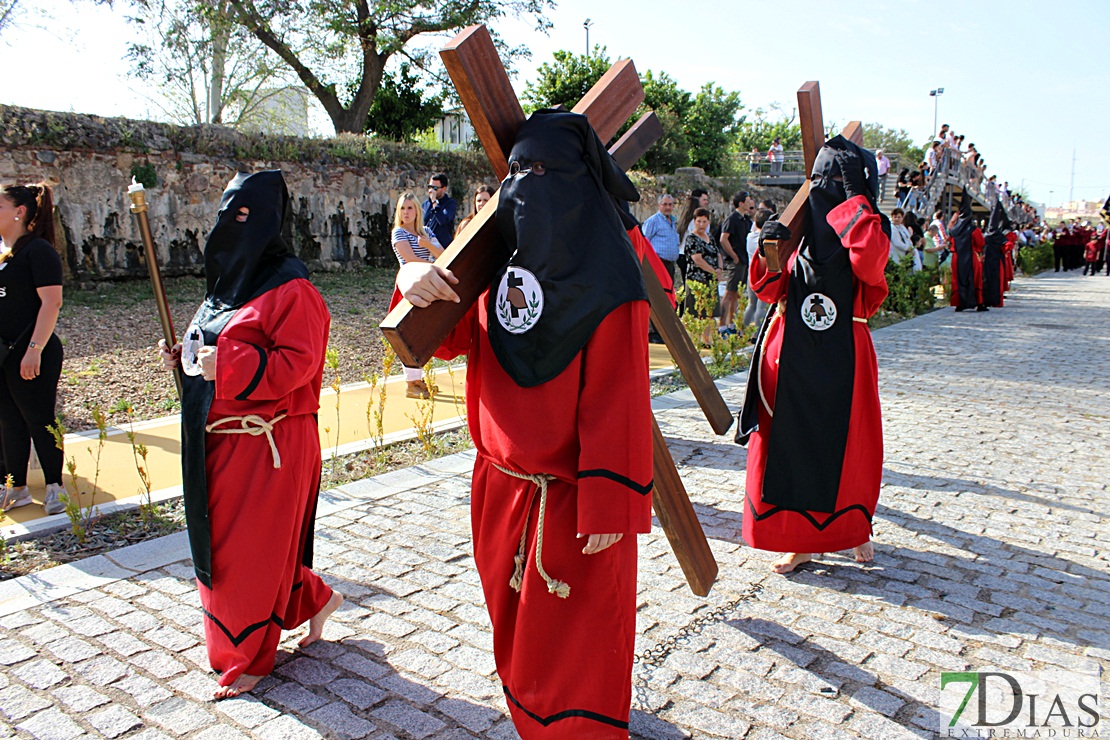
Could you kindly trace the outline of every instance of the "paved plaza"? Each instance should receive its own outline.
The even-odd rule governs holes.
[[[657,415],[720,564],[720,578],[708,599],[693,597],[660,529],[641,537],[638,657],[634,672],[633,738],[875,738],[936,737],[941,671],[1110,668],[1110,491],[1110,279],[1066,273],[1017,280],[1005,308],[982,313],[942,310],[876,332],[886,444],[884,483],[875,525],[876,561],[863,566],[838,553],[786,577],[768,572],[772,555],[745,547],[740,538],[745,452],[727,437],[714,437],[688,391],[656,399]],[[0,585],[0,737],[37,738],[375,738],[514,738],[492,659],[490,630],[469,543],[468,499],[472,452],[329,491],[323,497],[317,531],[317,570],[348,598],[319,643],[299,652],[294,633],[282,644],[276,671],[249,696],[217,703],[208,700],[216,684],[205,661],[199,605],[183,533]],[[728,403],[740,406],[744,375],[719,382]],[[1109,716],[1103,682],[1102,726]]]

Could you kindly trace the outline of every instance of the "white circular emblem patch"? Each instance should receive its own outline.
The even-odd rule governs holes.
[[[809,328],[818,331],[828,330],[834,323],[837,316],[837,310],[833,301],[825,295],[820,293],[812,293],[804,299],[801,309],[801,318]]]
[[[204,345],[203,334],[197,325],[193,324],[186,331],[182,339],[181,362],[183,372],[190,376],[197,376],[203,374],[198,361],[198,352]]]
[[[513,334],[522,334],[534,327],[542,315],[544,303],[543,291],[539,282],[533,273],[520,267],[510,266],[502,278],[496,295],[496,311],[497,319],[504,329]]]

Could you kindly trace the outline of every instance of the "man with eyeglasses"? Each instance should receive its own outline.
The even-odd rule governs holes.
[[[445,248],[450,245],[454,235],[454,225],[457,209],[457,202],[449,196],[447,191],[449,182],[446,174],[439,173],[431,176],[427,189],[428,199],[423,206],[423,213],[424,225],[426,229],[433,232],[440,244]]]

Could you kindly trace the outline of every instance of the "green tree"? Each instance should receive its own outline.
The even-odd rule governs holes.
[[[555,6],[554,0],[500,0],[496,3],[459,0],[392,0],[372,3],[367,0],[228,0],[236,21],[279,56],[323,106],[337,132],[362,132],[372,103],[380,87],[387,61],[398,53],[424,68],[428,66],[428,51],[416,48],[420,38],[452,33],[472,24],[488,23],[504,17],[533,17],[539,30],[546,31],[551,25],[543,13]],[[505,56],[523,53],[522,48],[507,49],[501,44]]]
[[[690,93],[681,89],[673,79],[663,71],[657,74],[648,69],[641,77],[645,98],[636,115],[629,125],[649,111],[654,111],[659,119],[663,130],[662,135],[634,167],[653,173],[669,173],[680,167],[687,166],[690,161],[690,140],[687,134],[685,121],[693,102]]]
[[[563,50],[555,51],[553,63],[543,63],[537,71],[537,81],[527,83],[522,96],[525,112],[530,113],[538,109],[562,105],[568,109],[572,108],[607,71],[611,64],[605,47],[595,46],[592,55],[582,55]]]
[[[704,85],[695,97],[685,118],[685,129],[690,142],[690,158],[693,164],[713,174],[720,174],[724,170],[730,148],[734,142],[741,122],[738,115],[742,107],[738,92],[726,92],[720,87],[711,82]]]
[[[925,159],[925,150],[921,147],[914,145],[910,135],[903,129],[888,129],[876,123],[863,124],[863,146],[873,151],[881,148],[887,156],[896,153],[902,156],[901,166],[911,168]]]
[[[796,111],[792,111],[788,118],[777,105],[772,105],[770,111],[780,115],[772,120],[769,111],[760,108],[755,110],[739,124],[735,143],[735,153],[740,156],[746,156],[754,147],[764,156],[776,138],[780,138],[783,149],[801,149],[801,127],[796,121]]]
[[[425,99],[419,86],[420,78],[410,72],[410,65],[406,63],[401,65],[396,75],[386,73],[368,114],[365,131],[400,142],[414,139],[417,134],[431,127],[443,114],[443,95],[434,95]]]

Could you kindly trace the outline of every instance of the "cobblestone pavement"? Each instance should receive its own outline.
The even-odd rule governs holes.
[[[686,392],[658,400],[659,417],[719,560],[722,575],[709,599],[692,597],[659,529],[641,539],[641,580],[633,736],[648,738],[890,738],[935,736],[940,671],[994,667],[1015,669],[1110,667],[1110,628],[1106,458],[1110,442],[1110,392],[1104,379],[1110,352],[1110,279],[1052,275],[1018,281],[1005,309],[984,314],[941,311],[877,332],[887,453],[873,564],[859,565],[840,553],[785,578],[768,573],[770,554],[743,547],[740,536],[744,449],[712,435]],[[277,669],[250,697],[216,703],[207,700],[216,684],[206,668],[198,604],[182,534],[0,586],[0,737],[215,738],[514,738],[494,672],[489,627],[470,550],[467,506],[469,454],[330,491],[322,505],[317,543],[319,572],[348,596],[320,643],[296,652],[294,634],[283,645]],[[741,398],[742,377],[721,383],[734,407]]]

